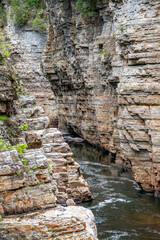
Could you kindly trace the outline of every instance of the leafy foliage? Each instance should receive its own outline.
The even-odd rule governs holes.
[[[32,25],[35,29],[35,30],[40,31],[46,30],[46,26],[45,21],[42,17],[41,19],[40,12],[38,12],[36,18],[33,20]]]
[[[26,131],[28,128],[28,124],[23,124],[21,125],[20,126],[20,127],[22,131]]]
[[[27,144],[21,143],[13,146],[9,143],[5,143],[1,138],[0,141],[0,151],[14,150],[18,150],[17,151],[20,156],[22,156],[24,152],[28,147]]]
[[[8,119],[8,116],[4,115],[0,115],[0,120],[3,121]]]
[[[95,11],[97,0],[77,0],[76,5],[76,10],[79,11],[80,11],[81,15],[87,17],[91,17],[95,12]]]
[[[0,65],[2,65],[7,57],[10,55],[11,45],[9,41],[7,39],[6,35],[2,29],[0,29]]]
[[[44,1],[42,0],[24,0],[23,2],[19,0],[11,0],[11,6],[12,12],[14,16],[14,22],[19,26],[23,26],[27,24],[32,23],[32,26],[38,31],[42,31],[46,29],[45,20],[46,20],[45,16],[41,16],[41,14],[40,14],[43,9],[45,9]]]
[[[24,151],[28,148],[27,144],[21,143],[22,144],[18,144],[11,147],[11,149],[17,150],[17,151],[20,156],[23,155]]]
[[[1,138],[0,141],[0,151],[4,151],[11,150],[11,144],[9,143],[4,143],[4,142]]]
[[[0,3],[0,27],[3,27],[5,23],[5,13],[2,3]]]

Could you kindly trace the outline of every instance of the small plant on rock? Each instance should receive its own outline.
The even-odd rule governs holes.
[[[23,124],[21,125],[20,126],[20,127],[22,131],[26,131],[28,128],[28,124]]]
[[[28,148],[27,144],[23,143],[22,143],[15,145],[10,148],[13,149],[17,151],[20,156],[22,156],[25,150]]]
[[[9,57],[11,48],[11,44],[10,43],[7,39],[7,37],[4,31],[1,31],[1,28],[0,31],[0,65],[3,65],[6,58]]]
[[[123,34],[124,30],[124,27],[122,26],[121,25],[120,30]]]
[[[9,143],[5,143],[1,138],[0,140],[0,151],[4,151],[11,150],[11,144]]]

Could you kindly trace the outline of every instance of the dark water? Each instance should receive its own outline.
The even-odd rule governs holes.
[[[82,143],[69,143],[74,155],[75,160],[80,164],[85,178],[91,187],[95,200],[91,202],[82,205],[92,210],[95,216],[98,230],[98,235],[99,239],[108,240],[156,240],[160,239],[160,200],[150,195],[145,194],[141,192],[137,184],[133,180],[129,173],[121,173],[121,168],[110,162],[107,155],[89,145]]]

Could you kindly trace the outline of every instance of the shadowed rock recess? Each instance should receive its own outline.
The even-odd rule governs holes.
[[[117,163],[122,163],[127,167],[132,168],[134,178],[145,191],[153,192],[158,196],[160,192],[160,168],[159,164],[160,160],[160,99],[159,85],[160,77],[159,69],[160,65],[160,15],[159,0],[127,0],[97,1],[97,6],[95,10],[95,14],[90,18],[82,17],[76,10],[75,5],[75,1],[55,1],[47,0],[49,16],[49,33],[45,53],[44,51],[43,65],[44,71],[51,83],[56,100],[60,128],[67,128],[77,133],[92,144],[99,146],[112,153],[116,158]]]

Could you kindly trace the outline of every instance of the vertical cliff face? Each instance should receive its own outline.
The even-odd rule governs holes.
[[[75,9],[75,1],[46,1],[49,9],[49,35],[44,55],[43,66],[55,94],[59,118],[59,125],[73,130],[90,142],[116,154],[116,161],[132,168],[135,180],[141,185],[143,189],[159,194],[160,187],[159,170],[159,144],[160,140],[158,132],[159,128],[159,60],[160,16],[159,1],[143,0],[135,0],[98,2],[95,15],[90,18],[83,18]]]
[[[55,3],[54,1],[49,1],[48,4],[50,25],[49,26],[49,36],[45,53],[44,64],[43,63],[44,69],[52,85],[53,90],[57,100],[59,120],[59,126],[71,129],[93,144],[98,145],[108,150],[111,137],[113,133],[115,116],[116,112],[117,98],[115,90],[118,79],[112,79],[111,74],[111,60],[114,53],[115,46],[115,42],[113,26],[113,15],[108,6],[108,3],[100,5],[99,8],[106,11],[98,11],[92,19],[83,18],[75,11],[75,1],[63,1]]]
[[[47,32],[36,31],[33,27],[29,26],[19,27],[13,23],[13,19],[7,18],[7,26],[6,28],[7,34],[11,41],[12,47],[12,54],[13,64],[23,82],[26,91],[28,91],[31,95],[35,96],[37,104],[41,106],[45,111],[46,115],[52,120],[51,124],[55,126],[57,125],[57,113],[54,95],[51,89],[50,82],[46,78],[42,71],[41,65],[41,61],[44,48],[46,43],[47,37]],[[8,5],[6,10],[10,11],[10,7]]]
[[[120,77],[120,82],[117,89],[119,110],[118,111],[118,122],[121,156],[124,161],[131,164],[135,180],[140,183],[143,189],[159,194],[160,187],[159,162],[159,147],[160,143],[159,128],[160,103],[159,100],[159,86],[160,76],[159,72],[160,62],[159,54],[160,46],[160,14],[159,1],[133,1],[126,1],[126,2],[121,9],[115,9],[115,28],[119,27],[119,21],[124,27],[124,32],[117,38],[116,51],[118,55],[113,59],[113,74]]]

